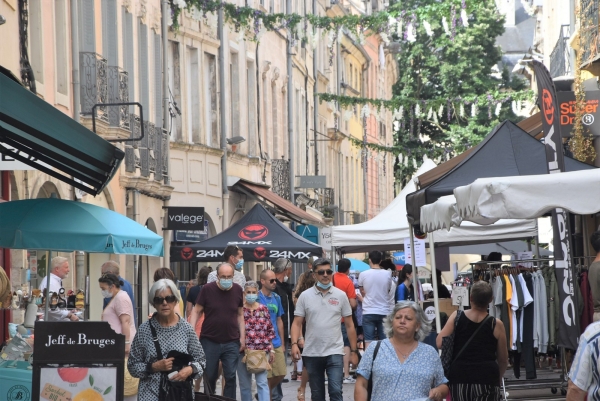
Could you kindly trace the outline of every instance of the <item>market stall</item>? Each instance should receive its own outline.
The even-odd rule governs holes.
[[[39,400],[41,395],[48,399],[57,394],[93,394],[101,387],[105,401],[123,399],[124,336],[113,334],[107,322],[89,322],[81,323],[37,321],[34,329],[44,335],[36,336],[33,344],[26,339],[30,332],[25,328],[15,335],[2,354],[13,362],[7,369],[13,372],[8,379],[4,377],[7,371],[0,368],[0,379],[13,381],[16,368],[21,379],[28,380],[29,387],[20,383],[9,387],[0,386],[6,394],[0,392],[0,399],[10,399],[18,392],[23,399]],[[163,239],[145,227],[122,215],[107,209],[85,203],[49,198],[0,203],[0,247],[19,249],[60,251],[64,252],[79,251],[94,253],[126,254],[154,256],[163,256]],[[48,311],[50,297],[47,293],[45,306],[38,305],[39,297],[32,293],[22,295],[28,314],[38,315],[38,309]],[[31,353],[33,349],[33,367],[25,360],[25,352]],[[84,376],[74,381],[75,370]],[[100,361],[89,357],[98,354],[103,356]],[[109,370],[92,371],[101,367]],[[120,359],[115,359],[115,355],[120,355]],[[110,375],[104,376],[110,369]],[[102,375],[102,382],[97,382]]]

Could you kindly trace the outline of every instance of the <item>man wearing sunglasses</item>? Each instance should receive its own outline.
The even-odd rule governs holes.
[[[352,309],[346,294],[332,285],[332,279],[333,271],[329,260],[320,258],[313,262],[313,271],[317,284],[303,292],[297,300],[294,319],[291,330],[292,354],[293,360],[298,360],[302,357],[304,365],[308,371],[312,400],[317,401],[325,400],[325,373],[328,379],[328,392],[331,401],[342,401],[343,367],[344,345],[340,323],[343,317],[351,349],[350,362],[356,366],[358,361],[356,334],[352,319]],[[303,321],[306,321],[306,340],[301,337]],[[304,347],[302,355],[300,354],[299,345]]]

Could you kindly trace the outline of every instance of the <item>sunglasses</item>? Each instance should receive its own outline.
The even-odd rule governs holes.
[[[315,272],[320,276],[327,275],[331,275],[335,272],[331,269],[326,269],[328,270],[319,270]]]
[[[165,301],[168,303],[172,303],[176,302],[177,298],[176,296],[172,295],[164,297],[154,297],[153,301],[155,305],[156,304],[163,304],[164,300]]]
[[[269,282],[270,283],[272,284],[276,282],[278,280],[276,279],[270,279]]]

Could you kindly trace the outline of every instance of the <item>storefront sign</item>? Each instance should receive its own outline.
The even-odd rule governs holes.
[[[583,108],[583,115],[581,119],[584,129],[589,130],[589,133],[596,136],[600,135],[600,91],[589,91],[584,93],[586,99]],[[561,133],[563,137],[571,135],[575,119],[576,105],[575,92],[557,92],[557,97],[559,105]]]
[[[125,344],[125,337],[115,333],[107,322],[36,322],[35,331],[33,367],[32,401],[44,400],[61,401],[96,399],[106,401],[123,400],[123,387]]]
[[[394,252],[392,255],[392,259],[394,264],[396,265],[398,269],[401,269],[405,264],[406,263],[405,258],[405,252]]]
[[[199,230],[175,230],[175,241],[180,242],[198,242],[206,240],[209,237],[206,230],[201,231]]]
[[[300,180],[300,183],[299,188],[326,188],[326,176],[299,176]]]
[[[332,231],[331,227],[325,227],[320,229],[320,233],[319,238],[320,239],[319,244],[324,249],[322,250],[330,251],[332,247],[332,242],[331,235]]]
[[[167,218],[165,230],[204,230],[204,207],[167,207]]]
[[[11,156],[0,152],[0,170],[38,170],[37,168],[26,164],[22,162],[15,159]],[[43,166],[48,168],[52,168],[52,167],[28,155],[21,151],[19,151],[13,147],[3,143],[4,147],[11,151],[17,152],[24,157],[30,158],[35,161],[37,165]]]
[[[426,249],[425,240],[415,238],[414,240],[415,250],[416,266],[418,267],[422,266],[426,266]],[[410,238],[405,238],[404,241],[405,263],[415,266],[415,263],[412,262],[412,256],[411,249]]]

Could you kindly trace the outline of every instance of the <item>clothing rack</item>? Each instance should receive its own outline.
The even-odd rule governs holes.
[[[533,388],[550,388],[552,394],[556,394],[560,388],[561,395],[566,395],[568,373],[566,369],[566,361],[565,350],[561,348],[557,355],[560,359],[561,367],[562,371],[558,379],[526,379],[511,383],[512,380],[502,381],[503,399],[507,399],[508,395],[507,390],[525,390]],[[483,272],[490,272],[507,268],[512,269],[516,268],[532,270],[541,268],[541,265],[547,266],[555,262],[555,258],[535,258],[533,259],[503,260],[501,261],[482,261],[470,263],[471,268],[472,284],[475,280],[475,266],[479,266]],[[521,263],[533,264],[531,266],[517,266]]]

